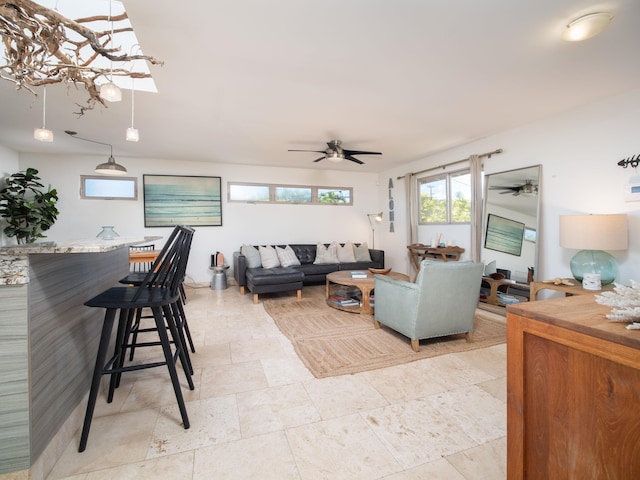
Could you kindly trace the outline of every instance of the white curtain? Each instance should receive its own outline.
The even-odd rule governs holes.
[[[407,225],[408,230],[407,233],[408,245],[414,244],[418,242],[417,226],[418,212],[417,213],[418,201],[416,175],[411,173],[405,174],[405,182]],[[413,265],[413,262],[409,262],[411,271],[409,277],[414,279],[414,274],[417,274]]]
[[[471,189],[471,215],[470,232],[471,236],[470,241],[470,256],[472,261],[477,262],[481,262],[481,253],[482,231],[483,220],[482,163],[479,155],[473,155],[469,157],[470,165]]]

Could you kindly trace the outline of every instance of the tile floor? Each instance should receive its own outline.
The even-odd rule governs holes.
[[[270,479],[281,480],[346,479],[350,480],[483,479],[506,479],[506,346],[502,345],[418,361],[404,365],[352,375],[315,380],[298,358],[292,347],[260,305],[253,305],[251,294],[241,297],[236,286],[222,291],[188,288],[187,314],[197,350],[193,357],[196,389],[190,392],[182,381],[192,428],[184,431],[166,370],[159,368],[125,374],[112,404],[107,404],[104,396],[99,397],[86,452],[77,453],[79,431],[47,478],[83,480],[110,479]],[[150,357],[152,348],[137,352],[136,358]]]

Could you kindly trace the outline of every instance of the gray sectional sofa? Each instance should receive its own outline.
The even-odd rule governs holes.
[[[317,255],[317,244],[288,244],[295,254],[300,265],[278,266],[270,268],[258,267],[250,267],[246,256],[242,253],[242,249],[233,253],[233,267],[234,277],[243,295],[247,288],[254,296],[254,303],[258,303],[258,295],[264,293],[275,293],[295,290],[300,299],[303,285],[315,284],[325,282],[327,274],[339,270],[365,270],[369,268],[384,268],[384,250],[367,249],[370,259],[365,259],[363,253],[364,245],[352,244],[360,248],[358,257],[353,262],[315,263]],[[285,249],[288,245],[278,245],[280,249]],[[326,248],[330,244],[323,244]],[[342,248],[346,244],[340,244]],[[255,249],[260,248],[254,245]]]

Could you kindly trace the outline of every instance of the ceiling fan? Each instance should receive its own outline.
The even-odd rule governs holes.
[[[365,154],[370,155],[381,155],[381,152],[377,152],[343,149],[341,146],[342,142],[339,140],[332,140],[327,143],[328,148],[324,150],[287,150],[291,152],[312,152],[321,153],[324,155],[313,161],[318,162],[325,159],[336,163],[346,159],[359,164],[364,164],[364,162],[354,157],[353,155],[361,155]]]
[[[524,184],[513,186],[493,186],[488,188],[491,190],[505,190],[500,193],[501,195],[511,193],[513,196],[526,195],[530,196],[537,195],[538,191],[538,186],[534,184],[532,180],[525,180]]]

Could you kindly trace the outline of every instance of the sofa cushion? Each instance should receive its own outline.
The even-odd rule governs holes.
[[[288,244],[293,250],[296,256],[302,265],[307,264],[311,264],[315,261],[317,244]]]
[[[355,262],[370,262],[372,261],[370,256],[368,244],[365,242],[358,246],[354,246]]]
[[[254,246],[244,244],[241,248],[241,254],[245,256],[248,268],[258,268],[262,266],[260,254],[258,250]]]
[[[301,282],[304,278],[304,273],[292,267],[275,267],[269,269],[261,268],[247,269],[246,274],[248,282],[253,285],[274,285]]]
[[[333,242],[326,247],[323,243],[318,243],[316,249],[316,256],[314,264],[334,264],[339,263],[337,255],[337,249],[338,245],[337,242]]]
[[[297,266],[301,264],[292,248],[288,244],[284,249],[280,247],[276,246],[275,249],[279,260],[282,267]]]
[[[266,269],[271,269],[280,266],[280,262],[277,255],[276,250],[271,246],[259,246],[259,252],[261,260],[262,267]]]
[[[337,245],[337,253],[338,259],[340,263],[351,263],[355,262],[354,246],[353,246],[352,242],[348,241],[343,246]]]

